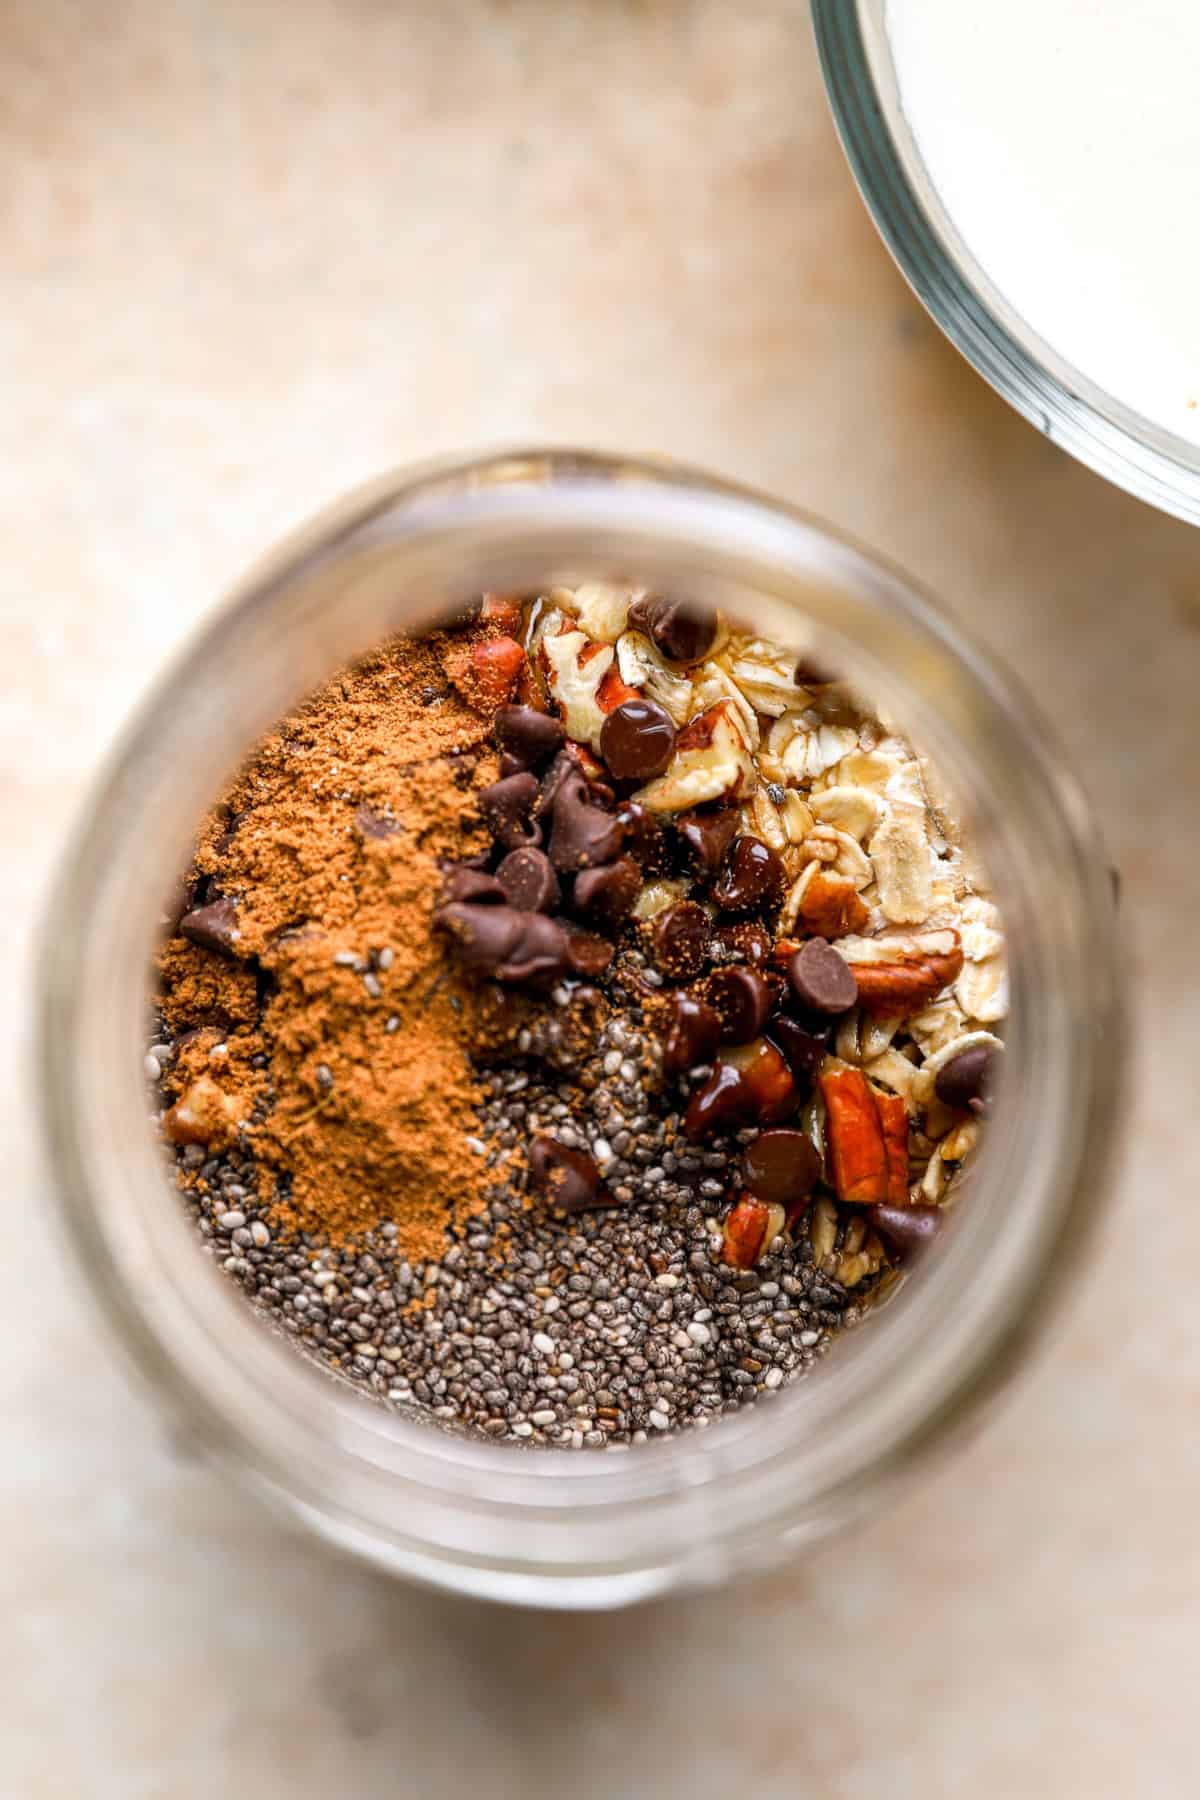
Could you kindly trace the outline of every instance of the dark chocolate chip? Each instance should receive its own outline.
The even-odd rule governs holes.
[[[506,904],[484,904],[465,902],[451,902],[434,911],[432,924],[452,937],[460,959],[468,969],[491,974],[496,971],[520,940],[525,916]]]
[[[937,1236],[943,1224],[944,1214],[942,1208],[931,1206],[918,1206],[897,1207],[882,1205],[872,1205],[861,1210],[864,1221],[874,1226],[882,1238],[903,1256],[919,1253]]]
[[[602,937],[568,921],[561,921],[566,938],[567,971],[588,980],[597,977],[607,969],[615,954],[613,946]]]
[[[734,1067],[718,1061],[711,1074],[690,1096],[684,1119],[685,1136],[694,1143],[719,1130],[750,1123],[753,1117],[753,1110],[740,1074]]]
[[[567,780],[580,774],[579,764],[571,752],[564,749],[560,751],[542,778],[538,795],[533,808],[534,819],[540,819],[551,813],[560,791]]]
[[[491,975],[501,981],[519,981],[562,974],[569,968],[567,935],[561,924],[540,914],[521,911],[507,905],[454,902],[440,908],[433,914],[433,925],[453,937],[458,955],[466,969]]]
[[[185,915],[196,908],[201,895],[201,885],[199,880],[193,879],[190,873],[182,874],[164,901],[160,922],[171,932],[177,931],[181,920]],[[194,849],[189,858],[188,867],[190,871]]]
[[[668,767],[674,750],[676,735],[675,725],[665,709],[652,700],[637,698],[623,703],[607,715],[599,739],[600,753],[612,774],[619,780],[643,782],[658,776]]]
[[[538,794],[538,781],[532,773],[523,772],[508,776],[479,791],[478,799],[480,811],[497,842],[505,849],[540,843],[540,827],[530,822],[531,811]]]
[[[625,855],[612,864],[581,871],[574,880],[574,907],[605,925],[614,925],[627,918],[634,906],[642,887],[641,871],[632,857]]]
[[[355,828],[364,840],[383,840],[400,833],[403,829],[401,823],[364,805],[358,807],[355,814]]]
[[[678,814],[673,821],[691,854],[698,874],[702,877],[713,877],[719,872],[738,829],[738,814],[736,809],[726,808],[714,812],[692,811]]]
[[[587,781],[577,770],[562,780],[555,795],[549,853],[555,868],[562,872],[572,872],[612,862],[620,852],[624,829],[616,817],[591,801]]]
[[[812,1141],[802,1130],[778,1128],[762,1132],[745,1150],[743,1158],[743,1183],[759,1201],[780,1206],[787,1210],[797,1205],[809,1195],[821,1173],[821,1159]]]
[[[703,660],[716,640],[717,626],[715,615],[694,603],[675,598],[655,595],[640,598],[630,607],[629,624],[649,636],[663,655],[673,661],[692,663]]]
[[[549,1208],[557,1212],[574,1213],[617,1204],[602,1184],[599,1170],[593,1159],[585,1152],[569,1148],[548,1136],[537,1136],[528,1147],[528,1161],[532,1186]]]
[[[495,882],[507,902],[518,909],[549,914],[560,901],[560,889],[554,870],[546,854],[539,848],[527,846],[510,851],[503,859],[496,870]]]
[[[736,1044],[748,1043],[761,1034],[774,1004],[776,987],[763,975],[743,965],[717,970],[708,979],[705,985],[706,997],[722,1020],[722,1042]]]
[[[825,939],[817,937],[806,941],[791,959],[788,969],[788,977],[794,993],[803,1006],[819,1014],[835,1017],[848,1011],[857,1001],[857,983],[851,966]]]
[[[700,973],[707,961],[710,923],[707,913],[698,903],[685,900],[678,903],[657,917],[653,926],[654,957],[659,968],[670,980],[685,981]]]
[[[976,1099],[986,1101],[994,1071],[994,1047],[987,1043],[979,1043],[968,1047],[945,1063],[936,1073],[934,1085],[936,1096],[947,1106],[961,1110],[968,1110]]]
[[[838,679],[837,675],[826,665],[811,656],[797,661],[793,677],[795,685],[800,687],[826,685],[832,683]]]
[[[482,871],[459,864],[446,866],[443,870],[443,881],[441,903],[468,902],[488,904],[502,904],[507,898],[505,891],[495,877]]]
[[[691,1094],[685,1114],[684,1131],[689,1140],[696,1143],[713,1131],[735,1125],[774,1125],[793,1112],[800,1097],[780,1051],[764,1038],[753,1044],[722,1051],[709,1079]]]
[[[200,907],[185,913],[179,921],[179,931],[185,937],[200,946],[228,957],[236,957],[236,947],[240,934],[236,903],[231,899],[221,896]]]
[[[558,977],[573,968],[573,954],[568,934],[563,924],[540,913],[520,912],[521,932],[502,963],[495,970],[497,980],[517,982],[538,978]]]
[[[732,843],[720,875],[711,890],[714,902],[723,910],[739,912],[778,904],[786,884],[785,870],[778,856],[761,840],[752,836],[737,836]]]
[[[772,953],[773,943],[770,933],[762,926],[752,921],[723,921],[713,927],[710,943],[710,951],[714,961],[722,963],[747,963],[757,966],[765,964]]]
[[[565,740],[565,728],[560,720],[528,706],[512,704],[499,707],[494,718],[494,732],[499,747],[520,769],[529,770],[549,761],[561,748]]]
[[[764,1035],[780,1050],[797,1082],[803,1086],[810,1085],[827,1051],[827,1044],[825,1038],[809,1031],[787,1015],[778,1013],[769,1019],[764,1029]]]
[[[659,819],[641,804],[632,800],[625,800],[618,809],[617,816],[625,832],[624,848],[648,874],[666,874],[671,868],[670,845]]]
[[[721,1041],[722,1025],[720,1017],[710,1005],[683,992],[677,992],[671,997],[667,1029],[663,1045],[663,1064],[667,1074],[679,1074],[710,1061],[715,1054]]]

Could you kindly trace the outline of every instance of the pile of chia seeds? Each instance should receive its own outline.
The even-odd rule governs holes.
[[[780,1387],[820,1356],[834,1332],[858,1317],[847,1293],[813,1268],[805,1232],[777,1241],[749,1272],[721,1263],[721,1223],[740,1150],[757,1135],[749,1129],[691,1146],[663,1092],[657,1040],[635,1002],[608,1018],[581,1055],[577,995],[561,987],[532,1032],[521,1033],[514,1058],[482,1075],[486,1096],[469,1143],[498,1177],[485,1210],[452,1225],[441,1259],[423,1264],[405,1261],[396,1224],[385,1221],[352,1246],[334,1246],[317,1234],[279,1237],[257,1195],[256,1171],[246,1151],[211,1158],[196,1145],[179,1151],[189,1205],[208,1250],[271,1324],[327,1369],[384,1405],[500,1440],[581,1448],[636,1443],[679,1429],[703,1426]],[[527,1144],[535,1132],[549,1132],[567,1147],[591,1152],[618,1206],[562,1219],[529,1202],[524,1159],[505,1155]],[[164,1035],[151,1049],[146,1070],[153,1080],[172,1058]],[[699,1084],[709,1071],[698,1067],[688,1081]]]

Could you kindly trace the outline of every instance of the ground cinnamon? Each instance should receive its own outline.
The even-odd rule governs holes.
[[[163,1014],[180,1047],[167,1087],[177,1104],[167,1119],[168,1134],[188,1142],[187,1097],[198,1081],[211,1140],[214,1084],[253,1152],[264,1200],[279,1228],[319,1232],[336,1242],[391,1219],[411,1260],[426,1260],[441,1251],[450,1210],[469,1213],[485,1201],[484,1162],[470,1146],[478,1089],[466,1050],[478,1033],[476,996],[457,975],[428,922],[439,888],[438,859],[468,855],[483,843],[474,794],[497,774],[486,718],[470,710],[444,677],[442,642],[397,640],[330,682],[262,741],[201,831],[195,866],[201,900],[216,893],[233,901],[237,939],[222,951],[172,938],[161,958]]]

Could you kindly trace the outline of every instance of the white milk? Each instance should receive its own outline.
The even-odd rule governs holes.
[[[888,0],[887,22],[903,108],[932,181],[963,240],[1010,305],[1050,346],[1109,394],[1169,431],[1200,443],[1200,0]]]

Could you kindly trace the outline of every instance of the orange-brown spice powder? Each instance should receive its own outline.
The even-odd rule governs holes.
[[[162,1007],[169,1029],[182,1036],[168,1091],[184,1101],[203,1075],[200,1100],[225,1112],[224,1125],[208,1123],[209,1148],[240,1131],[259,1172],[260,1196],[278,1230],[318,1232],[336,1243],[392,1219],[405,1256],[423,1262],[440,1254],[449,1218],[476,1211],[485,1201],[484,1161],[469,1145],[480,1095],[467,1050],[484,1028],[477,996],[457,975],[429,921],[439,890],[438,860],[463,857],[484,846],[474,794],[497,775],[485,719],[468,709],[444,675],[445,641],[399,639],[329,682],[261,742],[201,832],[195,865],[238,905],[237,962],[175,937],[161,956]],[[255,968],[256,958],[267,988],[260,1008]]]

